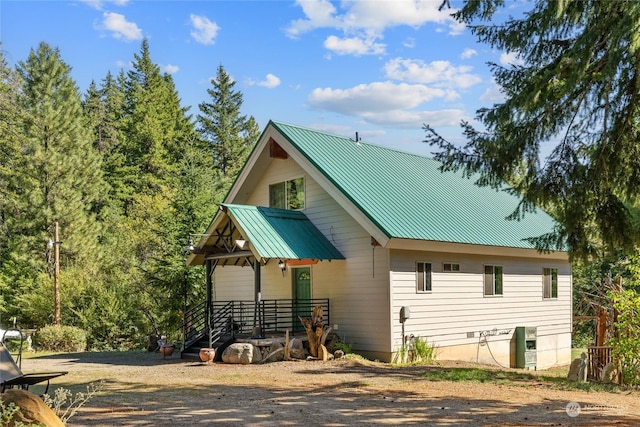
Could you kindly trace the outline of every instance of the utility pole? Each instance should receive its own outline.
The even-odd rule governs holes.
[[[59,280],[60,268],[60,244],[62,243],[59,239],[59,225],[57,221],[54,224],[54,240],[49,240],[47,245],[49,249],[53,249],[54,253],[54,324],[59,326],[61,323],[61,315],[60,292]]]
[[[61,315],[60,292],[59,282],[60,266],[60,261],[59,257],[60,253],[59,226],[58,221],[55,222],[54,237],[55,241],[54,242],[54,298],[55,309],[54,314],[54,323],[59,326],[61,323]]]

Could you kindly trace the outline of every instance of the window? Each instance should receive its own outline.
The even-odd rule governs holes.
[[[558,295],[558,273],[557,268],[543,268],[543,299],[557,299]]]
[[[503,295],[503,267],[501,266],[485,265],[484,276],[484,296]]]
[[[305,188],[304,177],[273,184],[269,186],[269,203],[270,207],[293,210],[301,210],[305,208]]]
[[[460,270],[460,265],[456,263],[443,263],[443,272],[459,272]]]
[[[417,292],[430,292],[432,289],[432,279],[431,275],[432,271],[431,264],[424,262],[416,262],[416,286]]]

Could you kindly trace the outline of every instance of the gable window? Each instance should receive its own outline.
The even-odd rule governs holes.
[[[503,295],[503,266],[485,265],[484,272],[484,295],[486,296]]]
[[[558,295],[558,273],[557,268],[543,268],[543,299],[557,299]]]
[[[460,270],[460,265],[457,263],[443,263],[443,272],[459,272]]]
[[[273,184],[269,186],[269,206],[275,208],[294,210],[301,210],[305,208],[305,186],[304,177]]]
[[[430,263],[422,262],[416,262],[416,288],[417,292],[430,292],[432,289],[432,269]]]

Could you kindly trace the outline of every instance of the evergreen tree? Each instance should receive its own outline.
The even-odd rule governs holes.
[[[211,80],[213,87],[207,90],[211,102],[198,104],[202,114],[198,115],[199,130],[205,140],[211,144],[214,164],[224,177],[233,179],[239,171],[248,155],[251,146],[255,144],[259,136],[259,128],[253,117],[248,118],[241,114],[243,99],[242,93],[233,89],[236,83],[227,73],[220,64],[215,78]]]
[[[630,250],[638,243],[638,227],[632,206],[637,204],[640,191],[639,97],[640,93],[640,43],[637,29],[640,22],[640,3],[633,1],[539,1],[521,18],[509,18],[504,22],[494,23],[495,12],[505,5],[501,0],[466,1],[454,17],[469,26],[478,39],[494,48],[517,54],[524,64],[505,67],[491,63],[493,73],[505,96],[504,102],[477,111],[477,118],[484,128],[479,129],[466,122],[461,125],[468,144],[459,147],[447,141],[426,124],[427,141],[441,149],[436,158],[444,162],[445,169],[464,168],[467,172],[480,172],[479,184],[499,187],[502,180],[508,180],[523,199],[513,217],[518,218],[538,205],[552,211],[561,224],[555,232],[532,240],[541,248],[557,248],[567,244],[572,255],[581,257],[606,255],[618,248]],[[543,162],[540,156],[542,144],[554,144],[553,150]]]
[[[15,214],[17,199],[21,191],[14,172],[19,170],[20,164],[21,141],[20,132],[23,116],[19,107],[17,96],[19,92],[19,78],[15,72],[9,68],[4,58],[2,50],[0,50],[0,321],[12,303],[13,296],[19,291],[14,280],[15,276],[11,273],[12,255],[15,250],[16,241],[15,236]]]
[[[19,288],[29,290],[20,294],[20,300],[12,310],[27,312],[30,295],[42,296],[48,293],[45,273],[50,266],[45,256],[46,243],[53,235],[53,224],[57,221],[60,225],[62,245],[61,267],[68,271],[61,276],[61,288],[66,284],[62,279],[67,274],[89,277],[98,269],[100,254],[98,242],[101,231],[96,216],[104,186],[100,164],[100,156],[94,149],[82,113],[80,93],[70,75],[70,68],[61,58],[59,51],[42,42],[37,49],[31,51],[26,61],[19,63],[17,70],[22,80],[19,101],[24,117],[19,131],[21,143],[11,181],[21,190],[15,194],[13,212],[13,232],[12,273],[15,283],[24,283]],[[42,324],[48,321],[46,313],[39,312],[28,320],[35,324]],[[68,314],[63,304],[63,319],[68,318]]]

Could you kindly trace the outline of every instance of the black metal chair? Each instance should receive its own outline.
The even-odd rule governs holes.
[[[21,369],[16,363],[11,354],[4,344],[0,341],[0,393],[4,393],[6,389],[17,387],[24,390],[28,390],[29,386],[46,382],[46,386],[43,394],[47,393],[49,388],[50,380],[67,374],[67,371],[32,373],[24,374]]]

